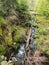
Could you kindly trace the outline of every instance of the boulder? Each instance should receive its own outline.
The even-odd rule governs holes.
[[[8,65],[8,62],[7,61],[3,61],[2,60],[1,65]]]

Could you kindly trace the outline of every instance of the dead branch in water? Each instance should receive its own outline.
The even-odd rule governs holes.
[[[32,65],[29,58],[30,52],[29,44],[31,35],[32,29],[30,28],[27,32],[28,34],[27,35],[26,46],[25,50],[26,50],[25,58],[27,62],[28,65]]]
[[[27,65],[45,65],[42,63],[48,63],[48,65],[49,65],[49,58],[46,57],[43,53],[43,52],[37,49],[38,50],[34,51],[36,52],[31,55],[30,51],[31,53],[30,49],[29,44],[31,36],[32,29],[30,28],[28,31],[27,39],[26,42],[26,46],[25,51],[26,49],[25,58],[24,60],[27,62]]]

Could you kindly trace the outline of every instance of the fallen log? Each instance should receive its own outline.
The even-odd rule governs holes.
[[[29,43],[32,30],[31,27],[28,31],[28,34],[26,44],[26,50],[29,46]]]

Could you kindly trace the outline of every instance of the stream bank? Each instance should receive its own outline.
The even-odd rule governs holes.
[[[47,58],[48,57],[43,54],[43,52],[38,49],[37,49],[37,46],[34,44],[35,39],[33,37],[34,36],[34,32],[37,32],[35,31],[35,27],[34,26],[31,27],[32,30],[31,30],[30,39],[29,39],[29,50],[26,51],[25,47],[26,47],[26,44],[25,43],[22,43],[22,45],[21,44],[17,54],[14,57],[11,57],[11,59],[10,58],[8,62],[6,61],[1,62],[1,65],[5,64],[5,65],[42,65],[43,64],[43,65],[49,65],[49,58]],[[26,56],[25,56],[26,53]],[[28,33],[29,33],[29,32]],[[28,53],[29,53],[29,54]],[[27,56],[27,57],[26,57]]]

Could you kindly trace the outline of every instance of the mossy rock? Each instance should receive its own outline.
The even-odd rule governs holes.
[[[15,30],[16,28],[16,30],[14,34],[14,41],[17,41],[15,42],[22,40],[23,37],[26,33],[26,29],[20,26],[16,26]]]
[[[12,37],[10,36],[6,36],[5,39],[7,45],[11,46],[12,44]]]
[[[0,25],[5,24],[7,24],[7,20],[6,20],[2,17],[0,15]]]
[[[6,53],[6,48],[3,44],[1,45],[0,46],[0,55],[2,55]]]
[[[2,35],[2,28],[0,26],[0,35]]]

